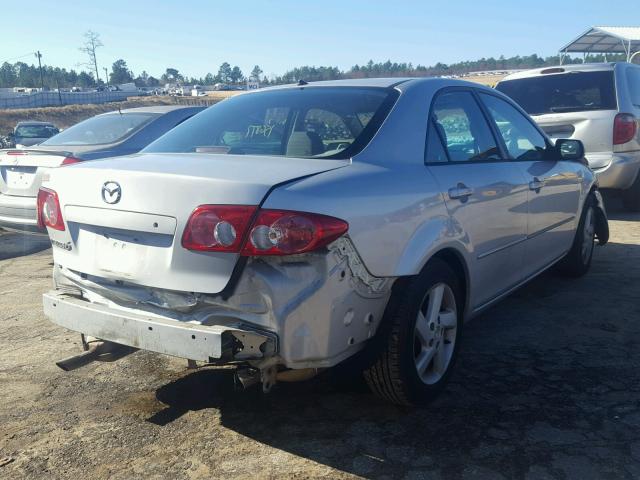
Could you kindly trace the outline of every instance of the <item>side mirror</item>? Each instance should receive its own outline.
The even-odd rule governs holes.
[[[561,160],[570,161],[578,161],[583,162],[585,150],[582,141],[573,139],[557,139],[555,145],[555,147]]]

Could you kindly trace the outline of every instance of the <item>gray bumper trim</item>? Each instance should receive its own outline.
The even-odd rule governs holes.
[[[206,325],[187,323],[175,320],[148,316],[117,310],[54,291],[43,294],[44,313],[55,323],[68,329],[101,339],[136,348],[188,359],[206,362],[223,358],[231,360],[259,359],[275,351],[275,340],[270,334],[243,329],[236,325]]]

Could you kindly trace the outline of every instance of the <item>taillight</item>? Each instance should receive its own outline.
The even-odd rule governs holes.
[[[253,206],[202,205],[196,208],[190,217],[183,233],[182,242],[183,247],[190,250],[228,252],[239,252],[244,236],[257,208]]]
[[[37,199],[37,209],[38,225],[42,228],[49,227],[61,231],[65,230],[64,222],[57,193],[52,190],[44,188],[40,188]]]
[[[309,252],[325,246],[348,231],[348,223],[336,218],[318,214],[281,210],[261,210],[253,224],[242,252],[246,256],[269,255],[288,255]]]
[[[62,161],[61,166],[63,166],[70,165],[81,162],[81,160],[77,158],[73,157],[67,157]]]
[[[635,137],[637,130],[637,121],[634,115],[625,113],[618,113],[614,119],[613,138],[613,144],[618,145],[626,143],[630,141]]]
[[[259,210],[256,217],[257,206],[245,206],[203,205],[195,209],[185,227],[182,239],[182,247],[191,250],[239,253],[245,256],[278,255],[287,255],[305,253],[325,246],[348,231],[348,222],[332,217],[317,214],[284,210]]]

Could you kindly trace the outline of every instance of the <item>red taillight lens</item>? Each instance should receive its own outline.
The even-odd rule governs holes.
[[[81,160],[74,157],[67,157],[62,161],[61,166],[63,166],[70,165],[81,162]]]
[[[182,239],[182,247],[191,250],[240,253],[245,256],[278,255],[288,255],[309,252],[325,246],[348,231],[348,223],[336,218],[318,214],[281,210],[260,210],[252,224],[258,207],[246,206],[202,205],[194,210],[185,228]]]
[[[281,210],[261,210],[253,224],[247,240],[241,254],[247,256],[272,255],[288,255],[309,252],[325,246],[348,231],[348,223],[336,218],[318,214]]]
[[[228,252],[239,252],[246,232],[257,208],[253,206],[204,205],[195,209],[191,216],[183,233],[182,242],[183,247],[190,250]]]
[[[38,193],[37,202],[37,207],[38,225],[42,228],[49,227],[56,230],[63,231],[65,230],[64,222],[57,193],[51,189],[41,188]]]
[[[626,143],[632,140],[636,134],[637,130],[637,121],[634,115],[623,113],[618,113],[614,119],[613,140],[613,144],[618,145]]]

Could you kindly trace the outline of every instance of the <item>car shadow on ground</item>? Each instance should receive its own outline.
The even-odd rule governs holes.
[[[43,251],[51,247],[49,237],[45,235],[27,234],[0,230],[0,260],[5,260],[24,256]]]
[[[280,383],[266,396],[257,389],[236,391],[232,370],[202,369],[186,375],[158,389],[155,397],[167,407],[147,420],[164,426],[191,410],[219,409],[222,425],[258,442],[358,476],[395,478],[405,476],[455,478],[470,475],[475,478],[523,478],[532,471],[535,478],[615,478],[640,476],[640,458],[634,459],[630,444],[638,441],[640,377],[640,307],[635,286],[640,280],[640,271],[627,265],[640,262],[640,245],[612,243],[603,249],[598,248],[591,273],[581,279],[566,279],[547,272],[465,326],[458,363],[447,390],[425,409],[411,409],[390,405],[370,394],[362,381],[342,382],[329,372],[310,381],[294,384]]]
[[[625,209],[621,196],[618,192],[606,191],[603,194],[604,202],[608,217],[611,220],[630,222],[640,222],[640,212],[630,212]]]

